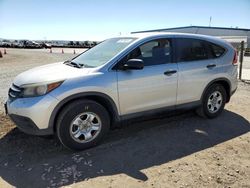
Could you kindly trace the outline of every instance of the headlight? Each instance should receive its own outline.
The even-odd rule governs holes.
[[[22,90],[22,97],[32,97],[44,95],[48,93],[61,85],[63,81],[59,81],[61,82],[56,82],[44,84],[37,84],[25,85],[21,86]]]

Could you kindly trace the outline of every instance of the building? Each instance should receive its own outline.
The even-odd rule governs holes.
[[[244,41],[245,43],[245,47],[250,47],[250,29],[236,28],[216,27],[195,26],[194,26],[189,26],[185,27],[180,27],[161,29],[151,30],[143,31],[131,32],[134,33],[153,32],[170,32],[189,33],[198,34],[209,35],[218,37],[222,38],[226,40],[236,47],[239,47],[241,41]]]

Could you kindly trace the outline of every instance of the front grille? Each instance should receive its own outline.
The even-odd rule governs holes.
[[[12,85],[9,90],[8,94],[10,99],[12,99],[19,98],[21,94],[22,90],[21,88],[13,84]]]

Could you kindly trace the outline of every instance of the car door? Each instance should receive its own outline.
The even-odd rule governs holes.
[[[167,39],[162,39],[158,40],[154,40],[147,42],[131,51],[119,64],[123,64],[130,59],[140,59],[144,61],[144,68],[141,70],[117,70],[118,89],[120,109],[121,115],[129,114],[151,110],[169,106],[173,106],[176,104],[177,82],[177,65],[172,62],[172,57],[171,40]]]
[[[199,101],[204,90],[208,82],[217,76],[218,70],[222,68],[218,64],[217,60],[213,58],[211,53],[208,48],[207,42],[202,40],[189,38],[177,38],[175,40],[176,52],[177,50],[176,56],[179,73],[178,78],[177,105]]]

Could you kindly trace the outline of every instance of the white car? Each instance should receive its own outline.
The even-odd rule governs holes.
[[[209,118],[213,118],[219,115],[237,87],[237,55],[235,49],[228,43],[223,40],[208,36],[171,33],[148,33],[146,34],[136,34],[108,39],[87,51],[68,61],[51,64],[31,69],[17,76],[14,81],[9,91],[9,98],[6,104],[7,113],[20,129],[27,133],[41,135],[56,134],[63,145],[72,149],[79,150],[91,147],[99,143],[110,128],[125,119],[143,116],[148,116],[160,112],[166,112],[178,109],[196,109],[199,115]]]

